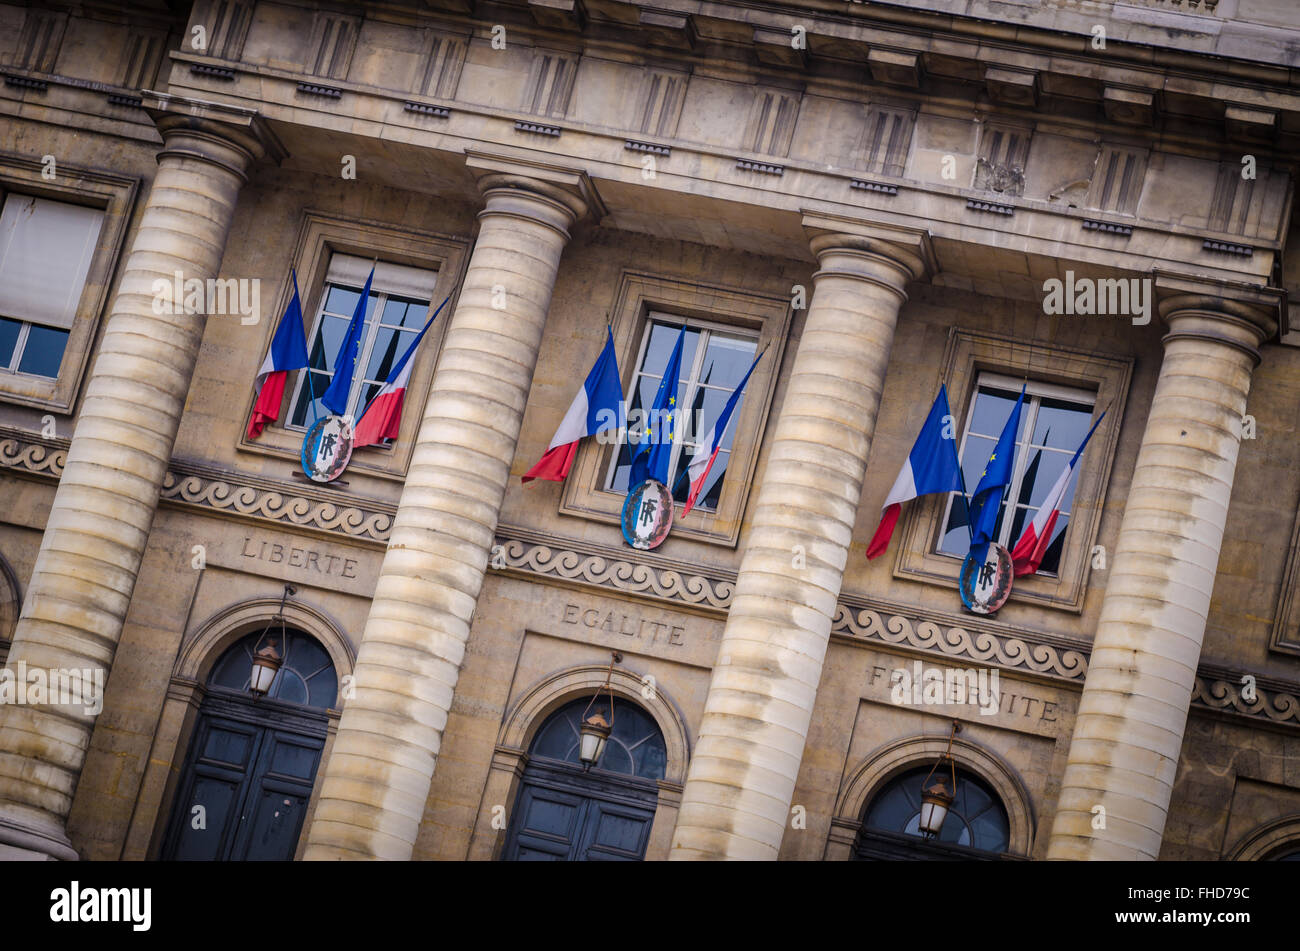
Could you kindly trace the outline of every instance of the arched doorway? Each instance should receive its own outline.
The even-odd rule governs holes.
[[[919,832],[922,782],[931,771],[930,763],[906,771],[887,782],[870,800],[863,814],[862,824],[853,856],[861,860],[897,859],[912,860],[987,860],[1003,858],[1009,849],[1010,823],[1006,808],[990,786],[970,772],[957,769],[955,797],[938,836],[932,839]]]
[[[547,717],[530,746],[502,857],[506,860],[537,861],[638,861],[644,858],[658,797],[657,781],[664,777],[667,760],[665,740],[655,720],[640,707],[626,700],[615,700],[612,733],[599,763],[585,771],[578,757],[580,723],[591,697],[584,697],[568,703]],[[609,717],[609,699],[602,697],[592,707]]]
[[[161,857],[167,860],[289,860],[293,858],[326,737],[328,722],[326,711],[335,704],[338,687],[337,673],[326,649],[312,637],[296,630],[287,630],[281,645],[279,631],[272,635],[285,658],[265,697],[256,697],[249,690],[253,653],[263,633],[253,632],[227,648],[211,670],[186,760]]]

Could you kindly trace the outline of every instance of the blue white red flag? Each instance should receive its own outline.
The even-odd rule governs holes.
[[[1051,542],[1054,528],[1060,514],[1063,499],[1084,449],[1105,414],[1104,410],[1089,431],[1044,501],[1011,552],[1015,577],[1036,573]]]
[[[305,368],[309,365],[296,272],[291,272],[294,287],[291,299],[281,318],[267,354],[258,372],[255,384],[259,392],[249,421],[247,433],[250,439],[257,438],[267,423],[275,421],[278,417],[288,372]]]
[[[688,468],[690,490],[682,513],[683,517],[690,512],[705,483],[718,454],[730,420],[742,396],[746,383],[764,353],[760,352],[747,371],[744,377],[730,395],[718,418],[709,432],[701,442]]]
[[[928,494],[962,490],[962,478],[957,456],[955,437],[945,386],[940,389],[920,433],[882,507],[882,518],[867,550],[867,559],[874,559],[886,551],[897,523],[903,502]]]
[[[563,481],[571,468],[579,441],[584,437],[618,429],[620,416],[619,408],[623,398],[612,333],[607,327],[607,339],[604,347],[561,422],[546,452],[537,463],[522,476],[523,483],[536,479]]]

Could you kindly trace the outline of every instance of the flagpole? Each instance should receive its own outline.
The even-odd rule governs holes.
[[[307,382],[311,400],[312,420],[313,425],[319,420],[319,412],[316,404],[317,400],[314,388],[314,382],[311,364],[310,351],[308,351],[308,363],[304,370],[307,376]],[[293,289],[294,297],[301,301],[300,291],[296,279],[296,268],[291,268],[291,276],[293,283]],[[301,302],[300,304],[300,318],[301,316]]]
[[[438,314],[449,300],[451,295],[449,294],[430,317],[425,326],[421,331],[421,337],[432,324]],[[378,392],[368,401],[361,413],[355,417],[358,424],[383,389],[382,384]],[[418,345],[418,338],[417,341],[412,347]]]

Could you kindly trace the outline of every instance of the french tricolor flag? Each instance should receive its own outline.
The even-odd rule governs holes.
[[[901,510],[901,503],[928,494],[962,490],[962,476],[958,461],[953,423],[946,394],[946,387],[942,385],[923,427],[884,504],[881,521],[867,549],[867,559],[874,559],[887,550]]]
[[[399,432],[404,400],[411,372],[411,358],[449,297],[439,305],[415,339],[394,365],[384,385],[365,408],[354,429],[353,438],[353,449],[374,445],[385,439],[396,439]]]
[[[1049,493],[1030,524],[1025,530],[1011,552],[1015,577],[1036,573],[1051,542],[1054,528],[1059,516],[1063,499],[1082,453],[1105,413],[1104,411],[1094,424]]]
[[[708,475],[716,459],[730,419],[740,400],[747,381],[763,355],[764,350],[755,359],[739,384],[733,391],[714,425],[702,441],[687,470],[689,475],[690,489],[687,500],[682,512],[682,517],[686,516],[692,508],[706,481]]]
[[[623,396],[611,330],[607,326],[607,342],[568,410],[542,458],[522,476],[522,482],[526,483],[534,479],[563,481],[571,468],[579,441],[584,437],[619,428],[620,408]]]
[[[268,352],[258,372],[255,385],[260,389],[248,425],[247,434],[250,439],[257,438],[267,423],[275,421],[278,417],[288,372],[306,368],[309,362],[295,271],[291,273],[294,287],[292,298],[281,319]]]

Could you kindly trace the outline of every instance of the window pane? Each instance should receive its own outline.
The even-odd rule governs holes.
[[[1070,456],[1062,452],[1043,451],[1037,448],[1029,449],[1030,460],[1023,473],[1020,491],[1017,502],[1023,505],[1039,506],[1044,502],[1069,462]]]
[[[386,302],[381,320],[382,324],[413,329],[421,329],[427,317],[428,309],[427,305],[416,301],[390,297]]]
[[[384,381],[399,357],[415,338],[415,334],[400,332],[382,325],[378,327],[375,341],[370,353],[368,363],[364,375],[364,379]]]
[[[327,371],[332,377],[336,357],[346,335],[349,322],[348,319],[327,315],[323,315],[313,343],[311,358],[311,366],[315,369]]]
[[[1092,408],[1057,399],[1042,398],[1037,417],[1033,439],[1033,443],[1074,452],[1087,434],[1092,418]]]
[[[992,437],[995,441],[1000,435],[1009,418],[1020,391],[1008,391],[981,386],[977,394],[974,412],[971,419],[970,432]],[[1022,413],[1020,429],[1023,430],[1024,414]]]
[[[294,408],[290,416],[290,424],[296,426],[304,426],[308,425],[321,416],[329,415],[329,412],[319,400],[329,385],[330,375],[312,371],[310,382],[304,379]],[[316,397],[314,414],[311,408],[313,401],[312,396],[313,388]]]
[[[697,388],[692,404],[691,425],[688,435],[695,441],[701,441],[708,434],[719,417],[730,395],[730,391],[712,389]],[[733,415],[727,426],[729,434],[735,429],[735,422],[739,415],[739,408]],[[730,448],[732,438],[728,435],[721,444],[726,448]]]
[[[706,380],[711,385],[725,388],[728,395],[738,385],[751,364],[756,351],[757,342],[751,338],[739,338],[727,336],[715,332],[711,334],[705,354],[701,376],[702,381]]]
[[[0,368],[8,368],[12,360],[14,348],[22,326],[19,321],[0,318]]]
[[[353,289],[337,286],[330,286],[326,298],[324,310],[330,313],[351,318],[360,294],[360,288]]]
[[[59,368],[68,339],[69,331],[32,324],[29,329],[28,337],[24,346],[18,369],[20,372],[54,378],[58,376]]]
[[[966,489],[972,493],[976,490],[982,473],[988,463],[996,443],[996,439],[972,435],[967,438],[963,453],[961,464],[965,480]]]
[[[652,326],[650,339],[642,365],[639,369],[657,376],[664,372],[680,330],[680,325],[675,326],[656,322]],[[689,373],[699,341],[700,331],[688,328],[684,339],[681,361],[682,375]]]

